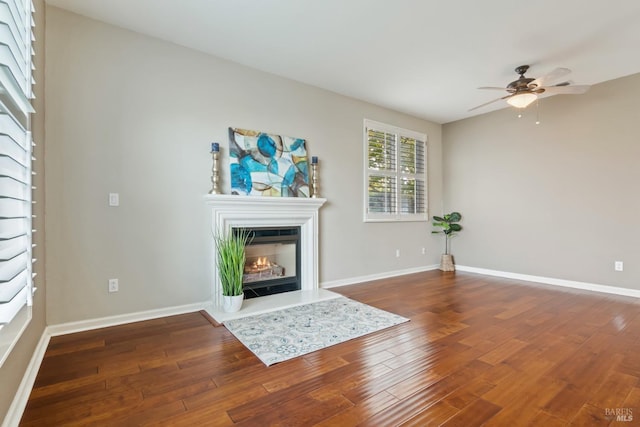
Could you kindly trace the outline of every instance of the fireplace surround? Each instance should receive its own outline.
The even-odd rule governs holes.
[[[300,290],[303,294],[319,290],[318,245],[318,225],[319,209],[327,200],[322,198],[266,197],[231,195],[206,195],[203,200],[210,211],[210,225],[212,256],[212,263],[213,267],[211,307],[208,311],[217,321],[222,317],[222,294],[217,267],[217,258],[213,242],[213,234],[219,232],[229,232],[236,228],[264,228],[299,227],[300,263],[299,273],[300,277]],[[260,300],[277,297],[288,294],[294,294],[294,292],[250,299],[254,305]]]

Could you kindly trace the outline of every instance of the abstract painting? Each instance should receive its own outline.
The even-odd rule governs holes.
[[[270,134],[262,132],[229,127],[230,151],[231,194],[268,196],[275,197],[310,197],[306,143],[305,139]]]

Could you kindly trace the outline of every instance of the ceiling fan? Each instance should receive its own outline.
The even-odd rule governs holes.
[[[507,95],[493,100],[470,109],[469,111],[475,110],[501,100],[506,100],[507,103],[517,108],[525,108],[537,99],[539,95],[543,94],[547,95],[562,94],[581,94],[586,92],[591,87],[588,85],[570,85],[569,81],[552,84],[572,71],[565,68],[558,68],[543,76],[536,79],[525,77],[525,74],[529,68],[529,65],[522,65],[514,69],[519,74],[519,78],[506,86],[506,88],[496,87],[481,87],[478,89],[489,90],[495,90],[508,91]]]

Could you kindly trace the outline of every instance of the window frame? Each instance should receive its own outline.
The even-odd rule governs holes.
[[[364,119],[363,124],[364,173],[364,222],[428,222],[428,210],[428,136],[424,133],[402,128],[368,119]],[[395,171],[369,169],[369,138],[368,133],[369,129],[395,135]],[[371,175],[395,178],[395,211],[387,213],[370,212],[369,189],[369,183]],[[401,161],[400,157],[402,145],[401,141],[402,137],[409,138],[423,143],[424,164],[422,173],[408,173],[400,171]],[[402,195],[401,188],[403,178],[415,179],[417,181],[422,181],[424,188],[424,213],[405,213],[401,212]]]

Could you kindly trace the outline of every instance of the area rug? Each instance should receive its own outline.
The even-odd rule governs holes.
[[[331,299],[284,309],[277,311],[226,321],[223,325],[263,362],[267,366],[306,354],[408,321],[408,319],[344,297]]]

